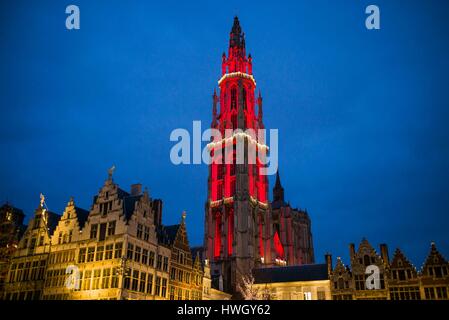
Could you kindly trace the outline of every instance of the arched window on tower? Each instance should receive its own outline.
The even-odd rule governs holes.
[[[237,114],[235,113],[231,115],[231,120],[233,129],[236,129],[237,127]]]
[[[231,110],[236,109],[237,105],[237,92],[236,88],[232,88],[231,91]]]
[[[247,104],[247,98],[246,89],[243,89],[242,95],[243,105],[243,109],[246,110]]]

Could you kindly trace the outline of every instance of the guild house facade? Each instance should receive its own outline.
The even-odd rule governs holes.
[[[448,262],[437,249],[436,244],[432,243],[428,256],[419,270],[411,263],[400,249],[396,249],[390,261],[387,245],[381,244],[379,255],[367,240],[363,239],[356,251],[354,243],[350,245],[350,266],[345,266],[341,258],[337,258],[337,262],[333,268],[331,255],[326,255],[332,296],[332,300],[449,300],[449,266]],[[367,288],[367,278],[371,275],[366,273],[366,269],[371,265],[378,267],[381,285],[377,288]]]
[[[122,189],[113,181],[111,169],[108,178],[95,197],[91,209],[87,211],[76,206],[74,200],[70,199],[62,215],[58,215],[46,209],[45,197],[41,194],[41,200],[21,238],[8,258],[7,269],[1,294],[3,300],[62,299],[88,300],[95,299],[143,299],[150,300],[169,299],[190,300],[211,299],[225,299],[230,296],[211,287],[210,273],[208,261],[201,261],[196,250],[193,255],[188,242],[185,223],[186,213],[182,214],[180,224],[171,226],[162,225],[162,201],[151,199],[147,190],[142,191],[140,184],[131,185],[130,193]]]

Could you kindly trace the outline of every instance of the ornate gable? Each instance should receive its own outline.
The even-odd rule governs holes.
[[[421,273],[426,276],[433,276],[437,278],[448,277],[448,268],[449,268],[447,260],[443,257],[437,249],[435,244],[436,243],[432,242],[430,252],[422,268]]]
[[[80,231],[83,227],[87,219],[89,212],[83,209],[76,207],[73,198],[70,198],[65,209],[61,218],[59,221],[54,233],[53,233],[51,241],[53,245],[68,243],[78,240],[78,236]]]
[[[394,254],[392,261],[390,265],[390,269],[391,275],[393,280],[404,281],[415,279],[417,278],[417,271],[415,267],[407,258],[398,247]]]
[[[366,268],[370,265],[376,265],[382,269],[384,269],[384,263],[382,258],[364,237],[361,242],[357,251],[352,258],[351,264],[353,273],[356,274],[365,274]]]

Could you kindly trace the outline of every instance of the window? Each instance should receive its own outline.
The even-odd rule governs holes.
[[[318,291],[317,292],[317,299],[320,300],[326,300],[325,291],[320,290]]]
[[[93,224],[91,227],[90,235],[90,239],[95,239],[97,238],[98,224]]]
[[[161,290],[161,279],[160,277],[156,277],[156,288],[155,295],[160,296]]]
[[[94,275],[92,285],[92,290],[96,290],[99,289],[101,273],[101,269],[97,269],[95,270],[94,271]]]
[[[137,238],[142,238],[143,230],[143,226],[142,224],[138,224],[137,229]]]
[[[312,300],[312,293],[310,292],[304,292],[304,300]]]
[[[436,288],[437,294],[437,298],[440,299],[447,299],[448,295],[447,297],[447,288],[445,287],[438,287]]]
[[[152,274],[148,274],[147,287],[147,293],[149,294],[153,294],[153,276]]]
[[[140,263],[141,253],[141,248],[137,246],[135,248],[134,260],[139,263]]]
[[[116,259],[121,258],[122,254],[122,243],[116,243],[115,246],[114,258]]]
[[[107,235],[110,236],[114,235],[115,234],[116,222],[114,221],[112,221],[108,223],[108,228]]]
[[[136,291],[138,291],[139,273],[139,271],[138,270],[134,270],[132,273],[132,286],[131,290]]]
[[[243,91],[242,94],[243,105],[243,109],[246,109],[247,104],[246,102],[247,96],[246,91],[245,89],[241,90]]]
[[[179,253],[178,260],[178,261],[180,264],[184,264],[184,253]]]
[[[431,300],[435,299],[435,292],[433,287],[429,287],[425,288],[425,293],[426,299]]]
[[[170,274],[170,278],[171,280],[175,280],[176,278],[176,269],[172,267],[171,270]]]
[[[133,252],[134,248],[133,244],[128,243],[127,252],[127,259],[128,259],[132,260],[133,258]]]
[[[101,289],[108,289],[110,285],[110,283],[111,269],[108,268],[103,270],[102,281]]]
[[[112,288],[118,288],[118,270],[117,268],[113,268],[112,270],[111,287]]]
[[[338,284],[337,288],[340,289],[344,289],[344,279],[340,277],[338,280]]]
[[[237,92],[236,88],[232,88],[231,91],[231,109],[236,109],[237,103]]]
[[[168,270],[168,257],[164,257],[163,260],[163,271],[167,272]]]
[[[34,229],[35,229],[39,228],[40,224],[40,219],[41,219],[40,215],[36,215],[38,216],[35,216],[34,221]]]
[[[356,289],[357,290],[364,290],[365,288],[365,281],[364,276],[361,276],[359,275],[355,277]]]
[[[89,247],[87,253],[87,262],[91,262],[95,260],[94,259],[95,247]]]
[[[79,253],[78,259],[78,263],[84,263],[86,260],[86,248],[80,248]]]
[[[219,180],[223,179],[223,171],[224,165],[222,164],[217,164],[217,179]]]
[[[217,185],[217,200],[221,200],[223,197],[223,190],[222,185],[223,184],[219,183]]]
[[[106,223],[102,223],[100,224],[99,241],[104,241],[106,237],[107,225]]]
[[[36,238],[32,238],[30,242],[30,250],[34,250],[34,249],[36,245]]]
[[[83,271],[80,271],[79,275],[78,286],[75,290],[78,291],[82,290],[83,286]]]
[[[141,263],[146,265],[148,262],[148,251],[147,249],[143,249],[142,254],[142,259]]]
[[[177,300],[182,300],[182,296],[183,292],[182,288],[178,288],[178,291]]]
[[[131,280],[130,275],[131,274],[127,273],[124,278],[124,285],[123,285],[125,289],[130,289]]]
[[[110,244],[106,246],[105,259],[106,260],[112,259],[113,255],[113,244]]]
[[[84,281],[83,282],[83,286],[82,290],[90,290],[91,284],[91,277],[92,271],[90,270],[86,270],[85,273]]]
[[[62,242],[63,237],[63,233],[61,232],[59,232],[58,239],[58,244],[61,244]]]
[[[41,246],[44,245],[44,236],[40,236],[39,239],[39,244],[37,245]]]
[[[172,300],[174,300],[174,294],[175,288],[172,286],[171,285],[170,291],[170,295],[169,299]]]
[[[232,114],[231,117],[231,122],[234,129],[238,128],[237,127],[237,114]]]
[[[145,293],[146,278],[146,274],[145,272],[141,272],[140,275],[139,291],[143,293]]]
[[[167,285],[167,279],[163,278],[165,279],[162,279],[162,290],[161,295],[162,297],[166,297]]]
[[[149,262],[148,264],[153,267],[154,267],[154,265],[155,253],[152,251],[150,251],[149,256]]]
[[[101,261],[103,260],[104,246],[99,246],[97,247],[96,256],[96,261]]]
[[[369,266],[371,264],[370,259],[371,258],[367,255],[365,255],[363,259],[364,263],[365,266]]]
[[[159,270],[161,270],[162,264],[162,255],[158,254],[157,259],[157,267],[155,267]]]
[[[236,186],[235,179],[234,179],[230,181],[230,185],[231,195],[234,195],[236,192]],[[235,167],[235,165],[230,165],[233,167]]]
[[[73,231],[74,230],[71,230],[69,231],[68,242],[71,242],[72,241]]]
[[[144,234],[144,240],[146,241],[150,240],[149,239],[150,228],[146,226],[145,225]]]

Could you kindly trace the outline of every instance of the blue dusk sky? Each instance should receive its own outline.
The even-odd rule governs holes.
[[[306,208],[312,220],[316,260],[321,263],[327,250],[348,264],[348,245],[365,237],[378,249],[379,243],[388,243],[391,254],[399,246],[417,267],[421,266],[433,240],[444,255],[449,259],[449,48],[448,1],[355,0],[273,1],[91,1],[10,1],[0,3],[0,149],[0,201],[7,201],[24,210],[29,218],[38,205],[40,192],[45,193],[49,209],[61,214],[71,195],[78,206],[89,209],[93,198],[107,177],[107,169],[115,164],[114,181],[127,191],[131,184],[139,182],[148,187],[151,197],[164,200],[163,223],[172,224],[180,222],[182,210],[186,210],[190,244],[201,245],[203,239],[204,209],[207,193],[207,165],[174,166],[170,160],[170,132],[178,127],[192,130],[192,121],[201,120],[205,129],[211,122],[211,96],[221,74],[221,55],[227,48],[233,17],[238,15],[246,37],[247,52],[252,53],[255,79],[264,99],[264,119],[266,127],[279,129],[279,166],[287,200],[295,207]],[[377,4],[381,11],[381,30],[371,32],[365,28],[365,7]],[[78,5],[81,12],[81,30],[65,29],[65,7],[70,4]]]

